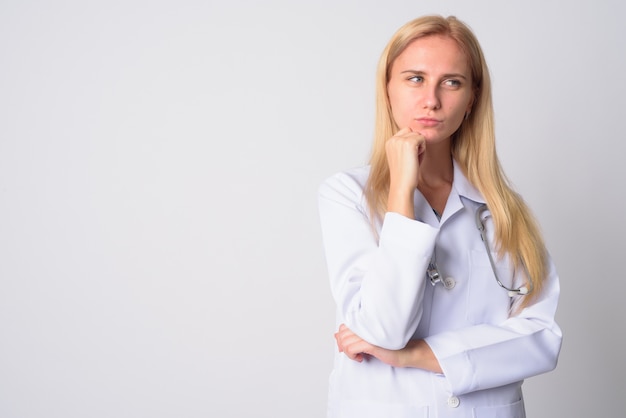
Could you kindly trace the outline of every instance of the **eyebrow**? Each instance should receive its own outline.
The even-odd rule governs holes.
[[[445,74],[440,78],[461,78],[465,80],[467,80],[466,76],[460,73],[447,73],[449,74]],[[425,75],[426,73],[422,71],[414,70],[405,70],[400,72],[402,73],[400,74],[406,74]]]

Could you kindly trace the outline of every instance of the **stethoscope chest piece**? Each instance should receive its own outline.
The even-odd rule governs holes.
[[[450,290],[454,288],[456,284],[456,281],[451,277],[447,277],[442,280],[443,285],[446,289]]]
[[[441,282],[445,288],[449,290],[455,287],[456,281],[452,277],[448,277],[442,278],[439,272],[439,270],[435,262],[431,260],[427,271],[427,275],[431,283],[434,287],[437,283]]]

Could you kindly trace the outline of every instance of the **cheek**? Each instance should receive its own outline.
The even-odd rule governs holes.
[[[450,106],[448,110],[448,114],[451,120],[456,124],[460,125],[464,119],[467,111],[469,107],[469,100],[462,100]]]
[[[456,123],[460,124],[464,118],[466,110],[466,107],[457,106],[450,109],[449,113],[451,119]]]
[[[409,125],[407,125],[411,119],[411,114],[410,107],[406,104],[410,102],[407,97],[404,97],[403,95],[396,92],[389,92],[388,95],[391,108],[392,115],[394,120],[396,124],[401,129]]]
[[[451,114],[449,112],[448,120],[447,124],[451,134],[457,131],[463,122],[465,117],[465,113],[464,109],[462,110],[454,109]]]

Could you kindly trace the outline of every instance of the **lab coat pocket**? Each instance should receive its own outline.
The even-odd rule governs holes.
[[[401,403],[386,403],[371,401],[358,400],[354,401],[345,401],[341,402],[340,412],[339,416],[347,418],[386,418],[390,417],[397,418],[428,418],[428,407]]]
[[[467,319],[472,324],[481,324],[485,323],[498,324],[507,319],[512,299],[508,295],[508,291],[499,286],[487,254],[484,249],[476,249],[471,251],[470,258],[470,275],[468,288],[467,313]],[[496,266],[496,272],[501,282],[506,286],[511,286],[513,279],[513,270],[508,262],[508,257],[498,260],[496,253],[491,253]]]
[[[506,405],[491,406],[475,407],[473,413],[473,418],[525,418],[525,410],[523,400],[519,400],[519,401]]]

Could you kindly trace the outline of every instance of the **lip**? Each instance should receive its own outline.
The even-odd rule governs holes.
[[[419,123],[425,127],[431,127],[436,126],[442,122],[441,120],[433,118],[427,117],[422,117],[416,119]]]

